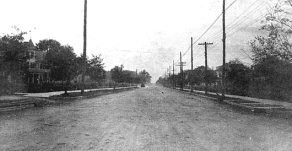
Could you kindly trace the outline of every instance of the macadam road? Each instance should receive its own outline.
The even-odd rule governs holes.
[[[227,105],[220,104],[210,100],[190,95],[169,89],[157,86],[150,86],[148,87],[109,95],[101,96],[96,98],[77,101],[59,106],[51,106],[43,108],[36,108],[0,115],[0,151],[33,151],[37,150],[44,151],[50,150],[55,151],[63,151],[74,150],[83,151],[90,150],[95,151],[110,150],[114,151],[119,150],[152,150],[164,151],[178,150],[201,151],[209,150],[214,151],[292,151],[292,119],[253,113],[245,111],[239,111]]]

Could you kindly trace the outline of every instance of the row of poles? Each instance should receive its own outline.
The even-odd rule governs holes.
[[[82,84],[81,91],[82,95],[84,93],[85,85],[84,80],[85,82],[85,77],[86,67],[85,69],[86,63],[86,55],[87,37],[87,0],[84,0],[84,17],[83,36],[83,57]],[[226,40],[225,21],[225,0],[223,0],[223,14],[222,18],[223,28],[223,40],[222,38],[223,46],[223,61],[222,80],[221,78],[222,86],[222,97],[224,97],[225,93],[225,68],[226,50]],[[213,44],[211,43],[203,42],[205,43],[201,43],[198,45],[204,45],[205,47],[205,75],[207,72],[207,67],[208,69],[207,62],[207,46]],[[182,62],[182,56],[180,51],[180,60],[179,65],[180,67],[181,77],[184,78],[183,75],[183,67],[185,64],[185,62]],[[193,38],[191,38],[191,69],[193,72]],[[206,86],[205,93],[207,93],[207,82],[205,81]],[[174,60],[173,62],[173,77],[174,75]],[[181,89],[183,89],[183,81],[182,79]],[[192,85],[191,87],[191,91],[193,91]]]
[[[222,38],[223,46],[223,57],[222,74],[221,83],[222,87],[221,91],[222,95],[222,98],[225,97],[225,79],[226,69],[225,65],[226,61],[226,37],[225,18],[225,0],[223,0],[223,5],[222,20],[223,34]],[[205,92],[207,95],[207,90],[208,88],[206,79],[208,67],[207,56],[207,51],[208,45],[212,45],[214,43],[205,42],[204,43],[200,43],[197,45],[201,45],[205,47]],[[180,75],[181,80],[180,89],[183,90],[184,85],[183,80],[184,82],[183,67],[187,63],[182,61],[182,55],[180,51],[180,60],[178,65],[176,66],[180,66],[180,70],[181,76]],[[191,71],[193,71],[193,37],[191,37]],[[175,65],[173,60],[173,67],[172,71],[173,77],[173,88],[175,88],[174,67]],[[193,86],[191,82],[191,86],[190,88],[192,93],[193,90]],[[171,66],[169,69],[169,74],[171,70]]]

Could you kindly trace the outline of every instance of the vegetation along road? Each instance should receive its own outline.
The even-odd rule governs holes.
[[[72,103],[59,106],[51,106],[43,108],[37,108],[0,115],[0,150],[6,151],[15,150],[23,150],[27,151],[40,150],[44,151],[50,150],[122,150],[214,150],[231,151],[229,150],[244,151],[273,151],[292,150],[292,119],[253,113],[236,109],[207,99],[194,96],[158,86],[153,85],[145,88],[78,101]]]

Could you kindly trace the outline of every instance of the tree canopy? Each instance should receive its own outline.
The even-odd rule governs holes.
[[[24,38],[23,36],[27,33],[23,32],[18,32],[17,34],[7,35],[4,36],[0,38],[0,62],[1,70],[4,71],[8,73],[7,75],[8,75],[12,77],[12,79],[21,80],[21,79],[26,77],[25,72],[26,72],[28,68],[27,59],[29,59],[28,51],[26,42],[25,44],[24,42]]]
[[[267,35],[265,36],[258,36],[252,41],[250,43],[251,52],[253,53],[252,60],[253,58],[253,63],[252,67],[253,71],[252,75],[253,79],[251,89],[254,89],[250,92],[258,92],[254,95],[256,95],[261,93],[274,99],[290,99],[292,95],[290,95],[292,88],[292,47],[291,39],[292,29],[292,19],[291,21],[292,13],[292,5],[291,0],[286,0],[278,2],[266,16],[263,26],[259,29],[266,31]]]

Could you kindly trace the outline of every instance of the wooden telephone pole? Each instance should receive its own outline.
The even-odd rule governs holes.
[[[169,79],[171,76],[171,69],[172,71],[171,66],[169,66],[168,73],[169,75]]]
[[[193,83],[192,79],[193,75],[193,37],[191,37],[191,75],[190,73],[191,79],[190,77],[191,81],[190,80],[191,87],[191,92],[193,92]]]
[[[226,76],[225,77],[226,72],[225,74],[226,70],[225,68],[226,58],[226,33],[225,29],[226,31],[225,26],[225,0],[223,0],[223,14],[222,18],[223,28],[223,40],[222,38],[223,46],[223,58],[222,73],[222,96],[223,100],[225,96],[225,78]]]
[[[193,70],[193,37],[191,37],[191,70]]]
[[[87,37],[87,0],[84,0],[84,26],[83,37],[84,41],[83,46],[83,61],[82,76],[82,81],[81,94],[85,93],[84,92],[85,86],[85,82],[83,81],[85,81],[86,65],[86,53]]]
[[[173,75],[172,79],[173,81],[173,87],[175,90],[175,83],[174,70],[175,70],[174,67],[174,59],[173,62],[173,71],[172,69]]]
[[[181,80],[181,90],[183,90],[184,84],[184,79],[183,70],[183,66],[185,66],[186,62],[182,62],[182,56],[180,51],[180,61],[178,66],[180,66]]]
[[[212,45],[214,43],[209,43],[205,42],[203,43],[199,43],[199,45],[204,45],[205,47],[205,79],[204,77],[205,83],[205,94],[207,94],[208,85],[207,82],[207,72],[208,68],[207,59],[207,47],[208,45]]]

